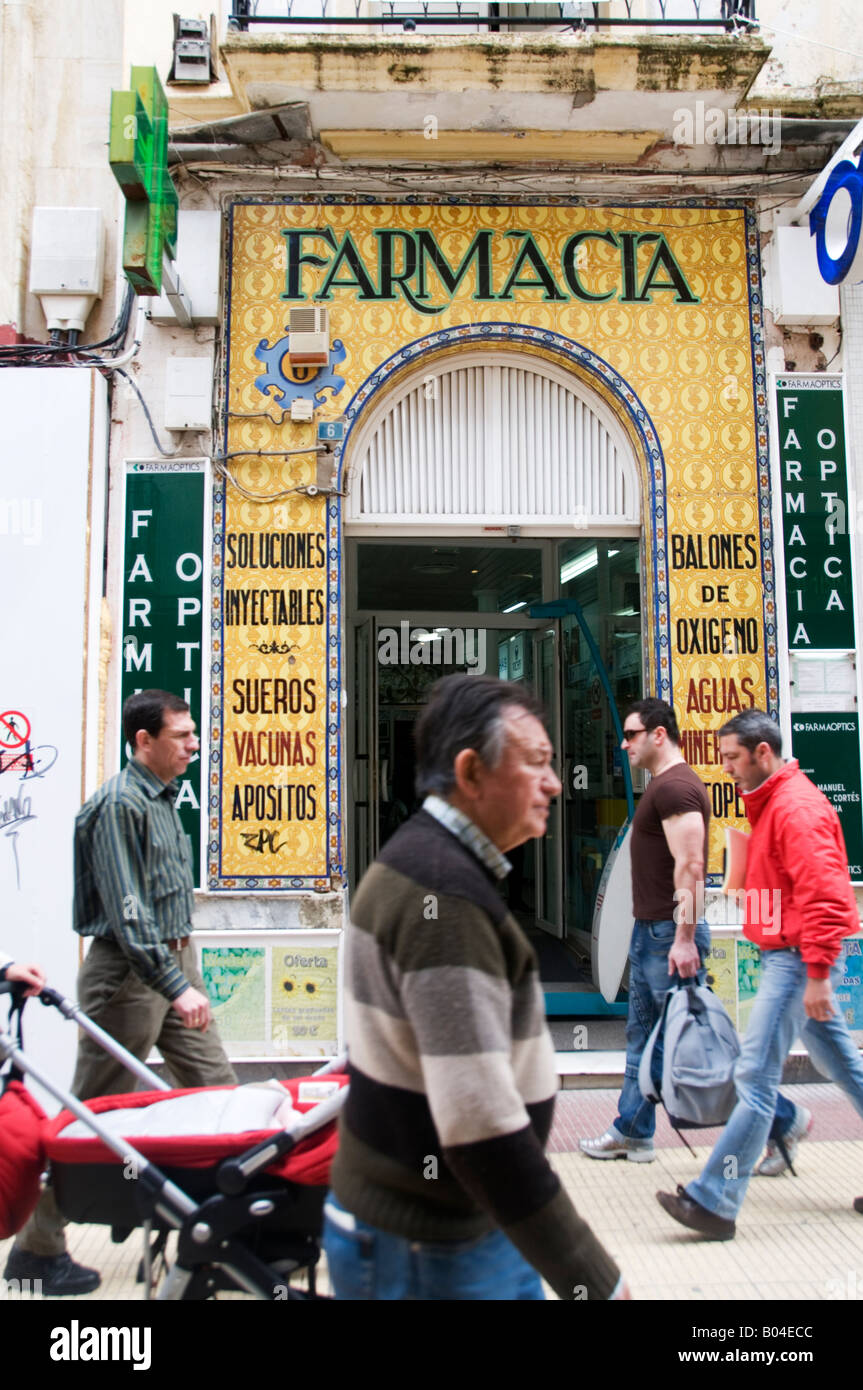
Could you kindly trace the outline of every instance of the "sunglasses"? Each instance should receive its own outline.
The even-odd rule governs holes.
[[[622,732],[624,742],[632,742],[642,733],[647,731],[643,726],[635,729],[629,728],[630,729],[624,728]]]

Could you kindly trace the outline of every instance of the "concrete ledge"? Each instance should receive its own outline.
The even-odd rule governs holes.
[[[556,1053],[556,1067],[561,1089],[599,1089],[614,1088],[622,1083],[625,1063],[625,1051],[574,1051]]]
[[[612,1088],[622,1085],[625,1067],[625,1051],[588,1051],[556,1052],[556,1068],[559,1079],[560,1089],[589,1089]],[[817,1071],[805,1049],[801,1047],[792,1050],[787,1059],[783,1071],[782,1085],[823,1083],[826,1079]]]
[[[625,1067],[625,1051],[620,1049],[556,1050],[555,1059],[560,1089],[616,1089],[622,1085]],[[239,1084],[275,1079],[291,1079],[310,1075],[322,1064],[323,1058],[309,1063],[273,1060],[264,1062],[234,1062]],[[824,1083],[826,1079],[817,1071],[804,1047],[796,1047],[787,1057],[783,1072],[783,1085]],[[149,1062],[155,1072],[171,1081],[162,1062]],[[854,1041],[860,1044],[862,1034],[854,1033]]]

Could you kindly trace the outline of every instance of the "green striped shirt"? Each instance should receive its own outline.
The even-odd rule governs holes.
[[[166,784],[134,759],[122,771],[103,785],[84,805],[76,818],[74,848],[75,870],[74,928],[80,935],[114,939],[137,974],[150,987],[172,1001],[188,986],[165,941],[189,935],[194,904],[191,859],[187,838],[173,804],[179,788],[175,782]]]

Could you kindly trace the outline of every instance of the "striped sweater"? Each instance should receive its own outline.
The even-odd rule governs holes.
[[[349,933],[346,1015],[351,1081],[331,1183],[340,1202],[363,1221],[417,1241],[471,1240],[498,1226],[561,1297],[607,1299],[619,1281],[617,1267],[567,1198],[543,1151],[551,1126],[557,1081],[534,952],[500,896],[493,877],[458,839],[427,812],[421,810],[395,834],[364,878],[355,896]]]

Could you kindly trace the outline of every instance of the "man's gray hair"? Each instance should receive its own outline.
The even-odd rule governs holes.
[[[454,763],[458,754],[465,749],[473,749],[489,769],[498,766],[503,756],[507,733],[504,715],[507,708],[517,708],[543,719],[544,709],[529,687],[484,676],[453,675],[436,682],[432,689],[429,702],[416,724],[415,739],[417,757],[416,790],[420,797],[433,793],[445,796],[455,787]]]
[[[782,737],[778,726],[768,714],[756,708],[740,712],[720,728],[718,736],[735,735],[741,745],[752,753],[761,742],[766,742],[775,755],[781,755],[782,747]]]

